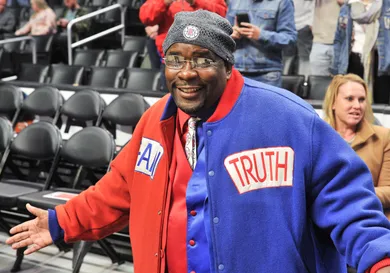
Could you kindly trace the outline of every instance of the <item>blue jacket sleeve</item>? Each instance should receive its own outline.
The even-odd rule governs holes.
[[[63,239],[64,237],[64,231],[60,226],[58,222],[57,216],[55,210],[50,209],[48,210],[49,214],[49,228],[50,234],[52,238],[53,242],[56,242]]]
[[[311,178],[308,192],[311,204],[310,215],[316,225],[329,233],[338,251],[345,257],[348,264],[358,269],[358,273],[362,273],[387,256],[390,257],[390,223],[383,213],[381,204],[375,193],[370,172],[365,164],[342,138],[327,124],[317,117],[313,121],[312,136],[312,157]]]
[[[295,25],[294,16],[294,6],[292,0],[282,0],[279,7],[276,26],[276,31],[262,30],[261,29],[259,41],[266,44],[268,46],[277,47],[282,48],[288,45],[295,43],[297,38],[297,33]]]

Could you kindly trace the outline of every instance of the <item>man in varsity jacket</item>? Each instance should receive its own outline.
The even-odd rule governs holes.
[[[94,186],[54,210],[45,211],[28,205],[28,210],[38,217],[11,229],[13,236],[6,241],[14,248],[30,246],[25,253],[32,253],[62,238],[67,242],[82,240],[98,240],[129,225],[135,273],[173,273],[194,272],[259,273],[346,272],[346,263],[361,272],[390,273],[390,225],[375,194],[369,170],[354,152],[336,132],[322,120],[308,104],[288,91],[243,78],[233,67],[235,43],[231,36],[232,28],[227,20],[214,13],[199,10],[178,13],[163,45],[165,56],[167,82],[170,93],[147,110],[138,125],[131,140],[112,163],[111,171]]]

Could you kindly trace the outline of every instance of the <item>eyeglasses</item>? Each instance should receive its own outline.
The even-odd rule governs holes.
[[[208,58],[200,57],[195,57],[190,60],[186,60],[183,56],[171,55],[169,55],[162,59],[165,61],[165,65],[169,68],[174,69],[183,69],[186,64],[188,61],[191,65],[192,69],[205,69],[217,64],[218,62],[219,61],[214,61]]]

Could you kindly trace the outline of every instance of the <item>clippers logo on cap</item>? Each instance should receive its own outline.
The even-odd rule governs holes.
[[[183,36],[188,40],[195,40],[199,35],[199,29],[197,27],[190,25],[189,25],[185,27],[183,31]]]

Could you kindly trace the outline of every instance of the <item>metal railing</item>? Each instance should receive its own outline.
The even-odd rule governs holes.
[[[125,34],[125,9],[122,5],[118,4],[114,4],[105,8],[92,12],[74,19],[69,22],[67,26],[67,35],[68,57],[68,64],[72,66],[73,60],[73,53],[72,49],[79,46],[111,33],[121,30],[121,44],[125,43],[124,42]],[[100,14],[105,13],[115,9],[121,9],[121,24],[110,28],[83,39],[72,44],[72,27],[77,23],[83,21]]]
[[[4,40],[0,40],[0,45],[5,44],[19,42],[27,40],[30,40],[31,42],[32,59],[32,63],[35,64],[36,64],[37,60],[37,55],[36,42],[34,38],[30,36],[23,36],[21,37],[9,38]]]

